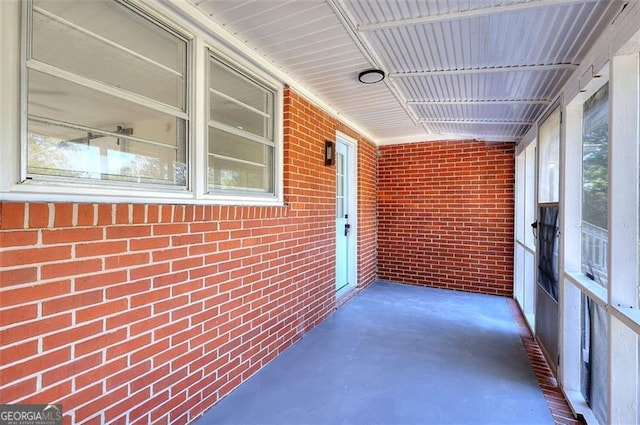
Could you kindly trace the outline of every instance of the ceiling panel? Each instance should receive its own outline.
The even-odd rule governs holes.
[[[369,38],[376,51],[384,52],[381,58],[390,60],[386,64],[391,72],[404,71],[439,70],[553,63],[572,63],[582,52],[585,39],[593,29],[600,33],[607,17],[608,2],[596,2],[574,3],[483,15],[478,17],[421,24],[407,24],[373,30],[361,31]],[[352,1],[344,3],[352,15],[357,26],[374,23],[368,16],[380,8],[387,10],[393,2]],[[418,18],[425,15],[415,14],[401,19]],[[513,2],[492,2],[501,5],[513,4]],[[376,22],[389,22],[400,18],[393,18]],[[543,31],[542,28],[553,28],[553,31]]]
[[[354,15],[360,23],[368,24],[414,18],[420,16],[433,16],[475,9],[485,8],[518,3],[523,0],[432,0],[382,1],[360,0],[349,0],[350,8],[354,11]]]
[[[461,120],[463,116],[465,120],[511,121],[518,120],[533,121],[543,110],[547,104],[509,104],[493,102],[488,103],[470,104],[425,104],[415,105],[414,107],[421,117],[432,120],[440,119],[447,120]]]
[[[559,89],[569,76],[569,72],[557,71],[541,71],[533,73],[524,72],[486,73],[463,75],[408,77],[395,79],[395,83],[406,96],[408,101],[423,100],[427,101],[440,100],[506,100],[511,99],[552,100]]]
[[[381,0],[190,0],[222,25],[334,110],[369,133],[379,143],[410,139],[467,137],[485,140],[517,140],[525,134],[530,123],[540,117],[548,103],[554,99],[597,37],[623,6],[624,1],[568,0],[416,0],[391,1]],[[372,67],[380,67],[389,74],[385,82],[374,85],[362,85],[357,80],[358,72]]]

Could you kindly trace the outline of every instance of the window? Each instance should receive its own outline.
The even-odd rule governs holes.
[[[528,142],[523,140],[521,150],[516,159],[516,203],[515,207],[516,217],[516,235],[515,282],[514,294],[522,309],[526,319],[531,328],[535,328],[535,279],[536,275],[535,266],[536,247],[533,229],[531,225],[535,220],[536,155],[536,138]]]
[[[276,164],[275,117],[277,90],[249,74],[234,67],[227,61],[211,53],[209,60],[209,82],[208,163],[208,191],[213,194],[232,193],[268,196],[275,196],[276,192],[275,182],[276,176],[274,164]]]
[[[167,5],[125,0],[68,1],[64,0],[29,0],[24,3],[23,35],[24,57],[22,74],[13,71],[12,78],[22,78],[21,139],[15,125],[11,127],[14,143],[3,148],[3,173],[0,189],[16,200],[77,200],[108,201],[116,197],[137,202],[174,202],[265,205],[282,203],[282,145],[283,87],[281,82],[235,53],[227,52],[212,35],[182,18],[179,26],[172,21],[175,11]],[[21,27],[17,25],[2,31],[16,37]],[[18,93],[12,93],[12,101],[19,102]],[[21,156],[19,161],[6,160],[17,155]]]
[[[539,149],[540,153],[540,182],[538,203],[544,203],[559,202],[559,151],[560,129],[560,110],[558,107],[544,122],[540,127],[539,134],[540,145]]]
[[[541,125],[539,131],[539,187],[538,200],[539,208],[537,228],[538,238],[538,282],[554,300],[558,300],[559,262],[559,230],[558,226],[559,198],[559,164],[560,126],[560,109],[556,108]]]
[[[559,228],[558,221],[559,207],[557,203],[540,205],[539,210],[537,226],[538,242],[538,282],[547,293],[556,301],[558,301],[559,262]]]
[[[607,383],[608,344],[607,340],[608,336],[607,317],[605,308],[582,293],[581,300],[581,367],[580,378],[582,395],[601,425],[606,423],[608,402]]]
[[[102,0],[87,2],[47,1],[36,0],[31,7],[27,57],[27,89],[28,109],[25,178],[33,180],[119,185],[123,188],[145,185],[184,189],[187,185],[187,158],[188,98],[187,94],[188,40],[141,11],[117,2]]]
[[[583,105],[582,138],[582,271],[587,277],[601,285],[606,287],[607,279],[608,225],[607,220],[608,206],[608,117],[609,113],[608,100],[608,82],[593,94]]]

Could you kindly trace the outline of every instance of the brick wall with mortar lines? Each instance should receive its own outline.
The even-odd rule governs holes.
[[[371,200],[369,179],[375,179],[375,147],[292,91],[285,92],[285,207],[260,207],[0,202],[0,403],[63,403],[66,423],[114,423],[133,424],[190,422],[330,314],[334,310],[335,168],[322,165],[324,140],[334,138],[336,128],[359,139],[361,184],[364,189],[360,228],[360,286],[367,286],[377,275],[372,242],[375,238],[375,204]]]
[[[378,166],[378,271],[380,279],[458,290],[504,295],[512,295],[513,268],[514,145],[506,143],[486,143],[470,141],[446,141],[384,146],[379,149]]]
[[[358,229],[358,246],[360,252],[358,256],[358,282],[370,282],[377,278],[377,201],[377,149],[373,144],[359,142],[358,147]]]

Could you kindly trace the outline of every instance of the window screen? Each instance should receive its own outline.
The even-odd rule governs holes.
[[[557,204],[541,206],[539,207],[539,219],[537,225],[539,257],[538,263],[538,281],[545,290],[554,300],[558,301],[558,284],[559,274],[558,261],[559,257],[558,216],[559,209]]]
[[[596,417],[601,424],[607,423],[608,395],[607,387],[608,379],[607,365],[608,361],[608,332],[606,310],[582,293],[581,310],[582,314],[581,325],[581,392]]]
[[[559,202],[559,152],[560,130],[560,110],[556,109],[545,121],[540,127],[539,134],[539,150],[540,160],[539,171],[540,175],[539,184],[539,197],[538,202],[543,203]]]
[[[33,2],[28,59],[28,111],[27,178],[122,182],[157,184],[173,186],[186,186],[187,81],[187,41],[151,17],[117,2],[102,0],[86,2],[50,1]]]
[[[583,131],[582,136],[583,146],[582,201],[582,271],[588,277],[603,286],[607,286],[607,268],[608,228],[607,218],[608,208],[608,135],[608,83],[585,102],[583,108]]]
[[[274,130],[275,90],[252,77],[236,69],[219,58],[211,55],[209,65],[209,114],[208,137],[208,184],[210,192],[244,192],[274,194],[274,161],[275,155]]]

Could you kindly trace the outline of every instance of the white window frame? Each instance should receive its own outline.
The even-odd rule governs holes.
[[[565,141],[562,145],[563,150],[561,211],[563,215],[561,272],[560,379],[564,391],[573,409],[584,416],[588,424],[597,422],[580,391],[580,299],[583,294],[605,309],[607,315],[608,337],[608,423],[635,423],[638,417],[639,363],[640,314],[638,308],[639,226],[638,222],[640,199],[638,162],[640,158],[640,52],[630,54],[613,55],[608,64],[584,85],[581,90],[566,107]],[[581,270],[581,210],[574,205],[581,205],[582,183],[582,104],[597,90],[609,81],[609,203],[608,284],[606,289],[585,276]]]
[[[563,385],[563,389],[573,409],[584,417],[588,424],[598,423],[594,415],[581,393],[581,295],[583,294],[603,308],[607,309],[607,289],[588,278],[582,272],[582,211],[582,174],[583,142],[582,137],[583,105],[594,93],[608,82],[608,66],[592,79],[566,106],[564,124],[561,128],[564,132],[561,145],[561,162],[564,172],[561,178],[561,261],[559,297],[560,307],[560,375]]]
[[[140,0],[129,0],[125,2],[144,12],[169,30],[186,38],[189,44],[187,54],[187,103],[186,108],[188,112],[186,149],[187,153],[187,187],[178,188],[161,185],[139,185],[133,190],[104,182],[92,181],[78,183],[47,180],[25,181],[26,159],[23,151],[26,144],[26,87],[23,76],[26,68],[27,26],[25,8],[30,7],[18,1],[0,1],[0,53],[4,59],[0,87],[3,93],[0,104],[0,200],[35,202],[100,202],[161,203],[240,205],[283,205],[283,117],[284,81],[254,54],[246,49],[240,49],[228,35],[211,23],[206,23],[195,8],[188,4],[178,9],[170,4],[150,3]],[[206,80],[207,48],[217,52],[242,68],[243,72],[252,75],[276,89],[274,117],[274,135],[275,149],[273,170],[274,176],[274,194],[270,196],[259,196],[248,194],[235,194],[214,195],[207,193],[207,167],[203,157],[206,153]],[[15,82],[20,82],[25,86],[21,88]]]
[[[203,136],[205,141],[203,149],[205,175],[202,189],[202,197],[222,204],[238,202],[252,204],[268,204],[272,203],[283,204],[283,138],[283,85],[276,80],[260,70],[253,67],[241,58],[233,55],[228,51],[212,44],[205,43],[204,47],[205,59],[205,89],[206,93],[204,111],[205,132]],[[208,87],[209,69],[209,63],[212,57],[227,65],[239,74],[253,79],[272,90],[274,95],[273,122],[273,140],[274,146],[273,169],[273,192],[268,193],[249,191],[210,191],[208,187],[207,173],[208,169],[208,163],[206,159],[208,154],[208,124],[210,120]]]
[[[535,208],[537,188],[536,169],[536,161],[538,141],[536,137],[537,133],[537,127],[535,124],[522,141],[518,145],[516,149],[516,194],[517,198],[515,208],[515,226],[514,287],[514,296],[520,307],[531,331],[535,333],[535,313],[537,270],[536,265],[536,246],[531,225],[535,220]]]
[[[640,333],[640,318],[638,297],[640,227],[639,223],[640,207],[640,174],[639,170],[640,156],[640,54],[637,50],[632,54],[613,56],[610,65],[610,113],[609,176],[611,183],[609,193],[609,215],[608,220],[611,224],[609,234],[609,283],[608,294],[609,318],[609,419],[610,423],[633,423],[638,420],[639,364],[638,340]],[[627,186],[615,182],[630,182],[636,190],[630,190]]]
[[[358,210],[358,141],[344,133],[336,130],[335,135],[336,143],[341,142],[348,146],[348,181],[352,184],[348,191],[349,221],[351,225],[351,238],[347,248],[349,257],[353,262],[353,266],[349,268],[348,279],[349,284],[336,293],[336,299],[341,297],[358,286],[358,240],[359,232],[358,219],[359,219]]]

